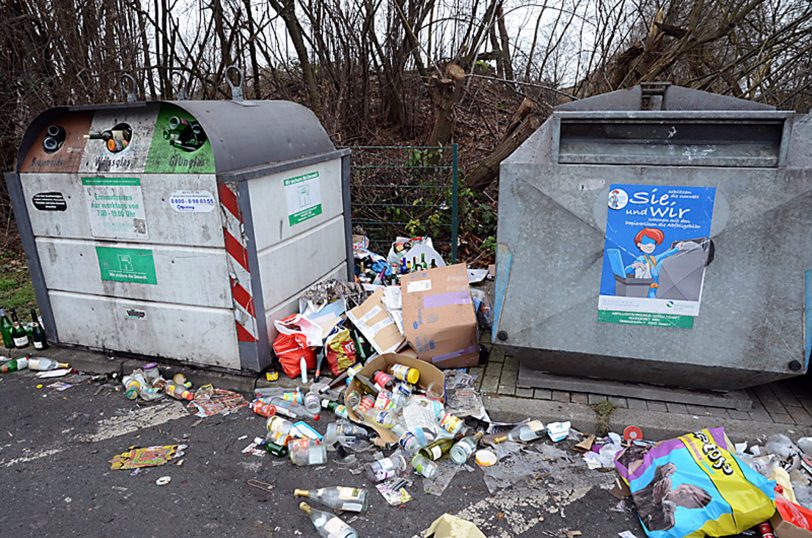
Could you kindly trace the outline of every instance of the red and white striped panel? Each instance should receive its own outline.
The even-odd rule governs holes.
[[[257,342],[257,329],[253,298],[251,294],[251,277],[248,261],[248,255],[243,230],[243,219],[239,207],[235,186],[218,182],[218,191],[223,219],[223,230],[229,268],[229,274],[238,340],[242,342]]]

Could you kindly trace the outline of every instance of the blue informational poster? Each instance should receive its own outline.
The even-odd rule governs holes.
[[[706,265],[712,260],[713,252],[710,234],[715,195],[715,187],[688,187],[645,185],[612,184],[609,189],[606,234],[598,310],[598,321],[623,324],[690,328],[699,312]]]

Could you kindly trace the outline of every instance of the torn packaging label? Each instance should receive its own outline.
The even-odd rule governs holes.
[[[465,264],[449,266],[404,275],[401,280],[404,331],[407,341],[417,352],[419,358],[442,368],[474,367],[479,361],[479,350],[476,319],[468,281],[468,274]]]
[[[120,470],[159,466],[166,464],[170,460],[181,456],[186,447],[185,445],[165,445],[163,446],[155,446],[140,448],[135,448],[117,455],[110,460],[111,466],[111,470]]]

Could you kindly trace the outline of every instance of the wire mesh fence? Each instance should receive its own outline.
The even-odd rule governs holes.
[[[459,189],[457,144],[446,146],[353,146],[351,182],[353,228],[361,228],[370,240],[370,249],[385,256],[396,236],[431,236],[435,247],[447,261],[456,262],[459,219]]]

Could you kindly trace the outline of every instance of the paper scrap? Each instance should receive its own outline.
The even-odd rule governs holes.
[[[187,445],[163,445],[140,448],[136,448],[126,451],[115,456],[109,461],[112,470],[139,469],[137,468],[160,466],[165,464],[172,459],[177,458],[183,455]]]
[[[70,368],[64,368],[62,369],[58,369],[46,371],[38,372],[35,377],[42,379],[62,377],[70,373],[73,370]]]

